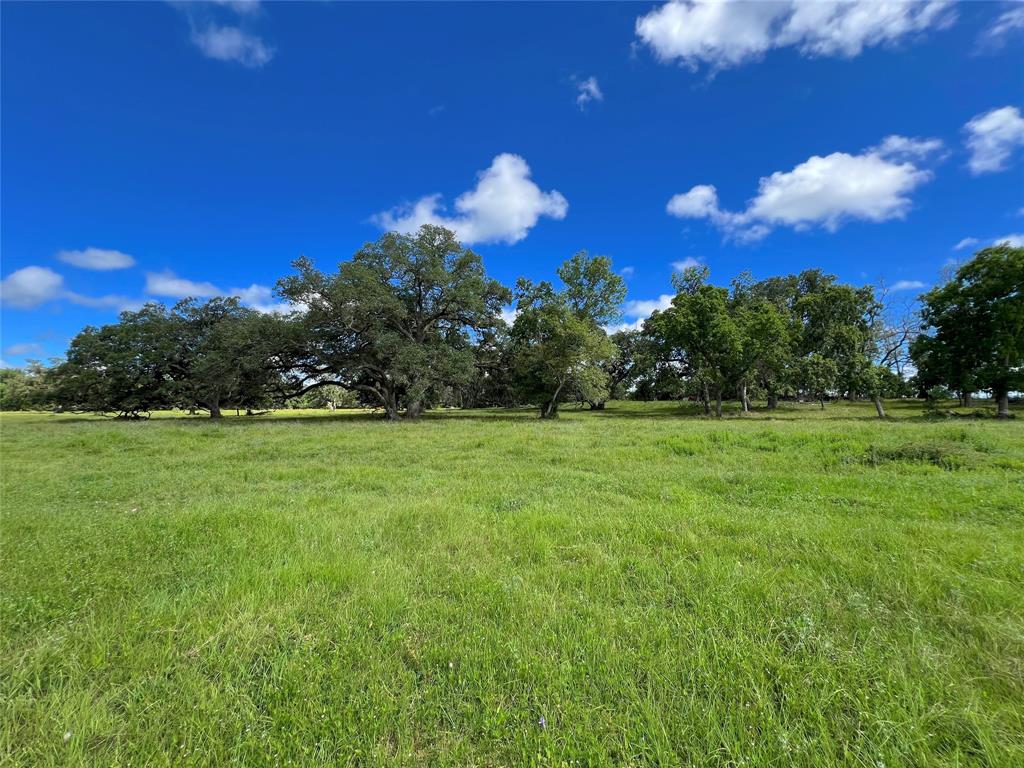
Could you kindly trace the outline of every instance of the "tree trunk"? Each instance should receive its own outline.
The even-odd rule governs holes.
[[[747,386],[745,382],[741,387],[741,396],[742,406],[743,412],[747,413],[750,410],[748,397],[747,392]]]
[[[219,403],[211,403],[209,407],[210,418],[219,419],[217,418],[222,418],[222,415]]]
[[[874,403],[878,417],[882,419],[886,419],[886,414],[884,408],[881,397],[876,394],[873,398]]]
[[[553,399],[544,403],[543,403],[540,409],[540,418],[545,419],[558,419],[558,405],[557,400]]]
[[[589,408],[592,410],[605,410],[606,401],[588,401]]]
[[[777,408],[778,404],[778,396],[774,393],[770,393],[768,396],[768,408],[773,410]]]
[[[1014,418],[1009,408],[1009,404],[1008,389],[999,389],[995,391],[997,402],[997,419],[1005,419]]]
[[[963,407],[972,407],[972,391],[963,391]]]
[[[716,403],[715,412],[717,417],[720,418],[722,417],[722,392],[720,386],[716,388]]]
[[[709,389],[707,384],[705,383],[703,387],[703,397],[704,411],[706,416],[711,416],[711,402]]]
[[[417,400],[413,400],[407,404],[404,416],[407,419],[417,419],[421,414],[423,410],[421,401]]]
[[[559,384],[550,400],[542,405],[540,417],[543,419],[554,419],[558,418],[558,401],[560,394],[565,383],[564,381]]]
[[[819,398],[821,410],[823,411],[825,408],[825,401],[823,396]]]
[[[398,399],[394,389],[387,389],[385,395],[382,399],[387,419],[390,421],[397,421],[400,417],[398,406]]]

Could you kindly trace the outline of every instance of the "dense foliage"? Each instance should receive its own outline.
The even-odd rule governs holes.
[[[957,391],[966,405],[973,391],[988,390],[997,401],[999,417],[1009,417],[1009,393],[1024,388],[1024,249],[1005,244],[982,250],[969,262],[960,267],[950,281],[924,294],[922,315],[927,333],[918,337],[912,346],[912,353],[923,388],[940,385]]]
[[[1009,395],[1024,386],[1024,249],[1003,245],[982,250],[945,283],[922,295],[921,311],[897,316],[876,289],[843,284],[817,269],[759,280],[744,272],[725,287],[711,284],[706,266],[675,274],[672,304],[635,328],[611,332],[627,290],[607,257],[577,253],[558,269],[558,284],[520,279],[514,292],[486,275],[481,258],[446,229],[427,224],[414,234],[387,233],[326,274],[304,257],[294,263],[295,273],[278,281],[278,292],[293,308],[288,314],[267,314],[243,307],[236,298],[188,299],[171,308],[155,303],[122,315],[116,324],[86,328],[71,341],[66,360],[48,369],[38,364],[0,373],[0,406],[8,411],[48,407],[137,417],[154,410],[173,407],[220,416],[223,409],[363,406],[381,409],[389,419],[415,418],[430,407],[536,406],[542,418],[556,418],[563,402],[580,402],[599,410],[609,398],[699,400],[706,413],[721,416],[723,399],[736,398],[745,412],[756,397],[773,409],[782,397],[815,401],[869,398],[884,419],[883,399],[951,390],[968,406],[972,392],[987,391],[998,401],[998,415],[1009,416]],[[502,311],[514,300],[514,321]]]

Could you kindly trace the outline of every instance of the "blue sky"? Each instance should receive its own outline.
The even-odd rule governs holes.
[[[426,220],[447,223],[473,244],[492,275],[511,285],[517,276],[551,278],[557,265],[580,248],[610,256],[629,281],[626,323],[638,320],[669,293],[673,264],[704,262],[720,284],[746,268],[759,277],[819,266],[855,283],[933,284],[945,264],[1024,227],[1024,6],[1010,3],[822,4],[540,4],[260,4],[226,3],[2,4],[2,165],[0,169],[2,358],[7,365],[61,354],[81,326],[115,321],[118,310],[151,298],[173,303],[179,295],[234,292],[261,309],[275,308],[269,289],[301,253],[329,270],[386,226],[411,227]]]

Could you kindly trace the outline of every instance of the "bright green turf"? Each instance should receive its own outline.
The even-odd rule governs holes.
[[[0,614],[0,761],[12,765],[473,765],[914,766],[1024,766],[1024,419],[923,421],[919,405],[889,405],[897,419],[878,423],[870,405],[807,406],[716,421],[684,416],[676,405],[613,403],[605,413],[567,411],[558,423],[539,422],[531,411],[431,414],[420,423],[387,424],[364,415],[280,414],[255,420],[166,418],[137,423],[43,415],[2,415],[2,598]]]

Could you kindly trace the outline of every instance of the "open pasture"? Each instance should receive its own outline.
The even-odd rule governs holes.
[[[366,414],[294,412],[218,421],[161,414],[146,423],[38,414],[2,414],[2,598],[0,602],[0,762],[10,765],[366,765],[1014,766],[1024,764],[1024,420],[923,420],[917,404],[889,402],[890,420],[878,421],[870,404],[786,407],[716,420],[697,417],[693,406],[615,402],[604,413],[566,409],[558,422],[540,422],[534,410],[429,413],[420,422],[391,424]]]

